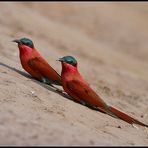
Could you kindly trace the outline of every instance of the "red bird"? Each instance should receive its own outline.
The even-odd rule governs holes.
[[[20,38],[22,39],[17,39],[12,41],[18,43],[18,46],[20,55],[20,59],[22,67],[33,77],[38,80],[46,84],[48,84],[53,87],[55,87],[51,84],[61,85],[61,77],[48,63],[40,54],[35,48],[33,43],[30,39],[26,38]]]
[[[89,106],[99,110],[114,117],[119,118],[129,123],[130,124],[137,124],[148,127],[148,125],[145,124],[137,120],[111,106],[107,105],[94,91],[84,80],[78,71],[77,66],[77,62],[75,58],[71,56],[66,56],[64,57],[59,59],[62,65],[61,80],[62,85],[64,90],[72,97],[74,101],[81,103],[84,103]]]

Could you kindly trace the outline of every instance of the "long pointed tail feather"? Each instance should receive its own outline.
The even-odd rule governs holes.
[[[119,118],[125,121],[126,122],[128,122],[130,124],[138,124],[142,126],[148,127],[148,125],[145,124],[141,122],[136,119],[132,118],[132,117],[122,112],[111,106],[109,106],[109,109],[111,113],[112,113]]]

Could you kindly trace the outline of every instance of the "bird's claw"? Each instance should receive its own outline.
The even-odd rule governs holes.
[[[138,130],[140,129],[134,124],[131,125]]]

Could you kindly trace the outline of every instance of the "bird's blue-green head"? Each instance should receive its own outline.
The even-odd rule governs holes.
[[[34,44],[33,44],[32,40],[31,40],[27,38],[22,38],[20,39],[16,39],[12,41],[18,43],[18,45],[25,45],[31,47],[29,48],[34,48]]]
[[[77,62],[75,58],[71,56],[65,56],[61,58],[59,58],[59,61],[67,63],[75,67],[77,66]]]

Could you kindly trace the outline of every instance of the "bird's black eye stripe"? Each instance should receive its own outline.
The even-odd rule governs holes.
[[[29,41],[28,43],[27,41],[26,45],[30,45]]]
[[[70,61],[68,62],[72,64],[73,62],[74,61]]]
[[[30,43],[28,42],[23,42],[24,45],[30,45]]]
[[[73,61],[71,60],[70,60],[66,62],[70,64],[74,66],[77,64]]]

